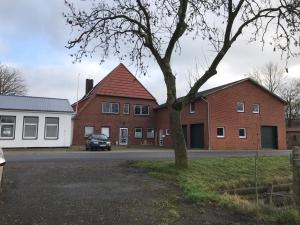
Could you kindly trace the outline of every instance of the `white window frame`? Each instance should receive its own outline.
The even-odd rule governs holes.
[[[134,105],[134,115],[142,116],[146,116],[150,115],[150,109],[149,105]],[[148,114],[143,114],[142,112],[143,110],[142,109],[143,107],[147,107],[148,109]],[[140,112],[142,113],[138,114],[136,112],[136,108],[139,107],[140,108]]]
[[[31,116],[24,116],[23,119],[23,133],[22,135],[23,139],[29,139],[29,140],[33,139],[37,139],[38,137],[38,131],[39,117]],[[35,136],[30,136],[32,137],[26,136],[25,137],[26,129],[25,127],[27,126],[35,126]],[[37,118],[37,123],[26,123],[25,120],[27,118]]]
[[[245,112],[245,103],[243,102],[237,102],[236,106],[236,110],[237,112],[241,112],[241,113]],[[241,111],[238,106],[240,105],[238,104],[242,104],[243,108]]]
[[[46,117],[45,120],[45,128],[44,139],[47,140],[58,140],[59,138],[59,117]],[[48,137],[47,134],[47,127],[50,126],[54,126],[52,127],[56,126],[57,133],[56,137]],[[58,119],[58,123],[56,124],[50,124],[52,123],[47,124],[47,118],[54,118]]]
[[[195,106],[196,108],[195,102],[191,102],[189,105],[189,110],[190,108],[189,112],[192,114],[195,113]],[[194,110],[192,110],[192,104],[194,104]]]
[[[150,139],[154,139],[155,137],[155,129],[153,128],[147,128],[147,138]],[[150,135],[148,134],[151,134],[151,137]],[[150,132],[148,131],[151,130]],[[153,135],[153,138],[152,136]]]
[[[109,139],[110,135],[110,127],[101,127],[101,134],[103,134],[108,137]],[[103,129],[108,129],[108,135],[104,133],[103,133]]]
[[[16,122],[16,118],[15,116],[5,115],[1,115],[0,117],[13,117],[14,119],[14,123],[1,123],[0,121],[0,139],[3,140],[11,140],[15,139],[15,132]],[[12,137],[2,137],[1,134],[1,130],[3,125],[13,125],[13,133]]]
[[[217,138],[225,138],[225,127],[217,127],[217,131],[216,129],[217,133]],[[222,129],[223,131],[223,135],[218,135],[218,129]]]
[[[239,134],[239,138],[241,139],[245,139],[247,137],[246,128],[239,128],[239,132],[238,130]],[[244,136],[240,136],[240,130],[244,130]]]
[[[135,128],[135,130],[134,137],[138,139],[142,139],[143,137],[143,129],[140,127],[139,127]],[[141,133],[141,136],[140,137],[136,135],[138,134],[136,133]],[[138,129],[142,130],[139,132],[137,132],[137,128]]]
[[[84,129],[84,136],[87,137],[90,135],[91,135],[91,134],[87,135],[86,132],[86,128],[92,128],[93,130],[92,135],[93,133],[94,135],[95,127],[93,126],[85,126]]]
[[[257,114],[261,113],[260,112],[260,104],[256,103],[252,105],[252,113]],[[258,111],[256,111],[254,110],[254,106],[257,106]]]
[[[119,103],[107,102],[102,102],[101,107],[102,105],[102,113],[105,114],[119,114],[120,110],[120,108]],[[113,112],[112,109],[113,104],[116,104],[118,107],[118,112]],[[109,112],[104,112],[104,104],[109,104]]]
[[[170,129],[166,129],[165,134],[167,136],[171,135]]]
[[[130,104],[128,103],[124,103],[123,106],[123,114],[128,115],[130,114]],[[125,112],[125,105],[128,105],[128,112]]]

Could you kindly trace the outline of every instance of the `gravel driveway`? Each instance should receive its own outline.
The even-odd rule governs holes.
[[[79,225],[120,224],[124,225],[145,224],[161,225],[174,224],[216,224],[220,225],[231,224],[258,224],[255,220],[248,217],[238,215],[233,212],[210,205],[202,206],[197,206],[184,199],[178,187],[152,178],[142,171],[130,167],[127,160],[84,160],[74,159],[72,160],[31,161],[9,162],[6,167],[3,191],[0,195],[0,225],[9,225],[21,224],[28,225],[62,225]]]

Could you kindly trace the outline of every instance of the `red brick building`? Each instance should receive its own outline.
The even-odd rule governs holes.
[[[211,149],[259,149],[263,148],[286,149],[286,136],[284,111],[285,103],[282,99],[273,94],[250,79],[245,79],[198,93],[195,102],[185,106],[182,112],[182,125],[188,148]],[[128,70],[122,63],[94,87],[87,79],[87,94],[77,103],[72,104],[77,113],[74,119],[74,126],[73,145],[81,145],[85,143],[85,136],[91,133],[103,133],[109,136],[113,144],[130,145],[148,144],[153,145],[157,144],[167,147],[172,147],[172,142],[170,134],[168,112],[165,104],[158,106],[156,100]]]

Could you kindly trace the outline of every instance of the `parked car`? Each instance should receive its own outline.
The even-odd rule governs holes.
[[[105,150],[110,151],[111,149],[111,143],[107,136],[103,134],[92,134],[87,138],[86,145],[86,150]]]

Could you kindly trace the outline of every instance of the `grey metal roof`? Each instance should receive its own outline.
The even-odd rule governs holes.
[[[30,111],[36,111],[57,112],[65,112],[72,113],[73,111],[72,107],[67,99],[47,98],[42,97],[20,96],[8,96],[0,95],[0,109],[5,110],[9,110]]]

